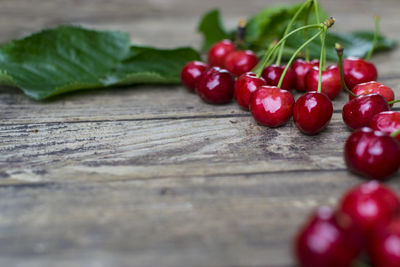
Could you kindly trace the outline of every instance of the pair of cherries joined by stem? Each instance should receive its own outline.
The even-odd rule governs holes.
[[[400,255],[398,249],[400,245],[400,219],[398,214],[400,210],[400,200],[394,191],[376,181],[371,181],[354,187],[344,194],[336,210],[329,207],[320,207],[312,214],[310,218],[301,228],[294,241],[294,248],[297,259],[302,267],[349,267],[360,260],[360,256],[363,251],[376,267],[389,267],[400,266]]]

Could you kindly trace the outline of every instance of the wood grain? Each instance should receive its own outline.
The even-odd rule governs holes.
[[[342,156],[343,144],[349,133],[342,121],[340,111],[347,98],[343,95],[334,102],[335,112],[328,130],[315,137],[303,136],[290,121],[285,127],[271,129],[257,125],[248,112],[241,110],[233,103],[221,106],[207,105],[181,87],[135,86],[75,93],[41,102],[30,100],[15,88],[0,86],[0,265],[29,267],[64,266],[159,266],[290,267],[295,266],[291,251],[291,240],[312,209],[320,205],[335,205],[343,192],[363,180],[346,171]],[[132,42],[162,47],[189,46],[200,47],[201,37],[194,31],[200,15],[211,8],[221,7],[227,27],[234,27],[239,17],[248,17],[266,6],[282,2],[278,0],[227,1],[221,0],[186,1],[180,0],[114,0],[69,0],[53,1],[1,0],[0,5],[0,41],[4,41],[63,23],[74,23],[98,29],[110,29],[130,32]],[[350,0],[328,1],[320,1],[338,21],[332,31],[347,31],[372,28],[372,15],[381,14],[381,30],[393,39],[400,39],[398,12],[400,5],[399,0]],[[400,49],[389,53],[381,53],[372,59],[378,65],[380,81],[394,88],[396,95],[400,97]],[[388,182],[400,194],[399,173]]]

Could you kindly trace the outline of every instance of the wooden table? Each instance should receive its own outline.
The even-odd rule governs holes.
[[[312,209],[323,204],[334,205],[344,191],[362,180],[347,172],[342,159],[343,144],[349,133],[341,120],[341,108],[345,100],[344,94],[335,103],[335,111],[329,128],[318,136],[310,137],[300,134],[291,121],[287,126],[274,129],[258,126],[247,112],[240,110],[234,103],[222,106],[207,105],[181,87],[136,86],[127,88],[75,93],[49,101],[32,101],[15,88],[0,87],[0,266],[206,266],[295,266],[290,251],[292,237]],[[65,0],[55,1],[1,0],[0,5],[0,42],[63,23],[76,23],[99,29],[116,29],[129,32],[133,42],[164,47],[189,46],[200,47],[200,38],[195,29],[200,14],[214,7],[221,7],[228,26],[234,26],[239,17],[250,15],[279,0],[232,1],[214,0],[201,1],[169,0],[130,1],[126,0]],[[398,13],[400,6],[399,0],[371,1],[357,0],[327,1],[323,4],[338,21],[333,30],[372,29],[374,14],[381,14],[381,30],[391,38],[400,38]],[[380,81],[398,90],[400,83],[400,50],[374,57],[380,72]],[[388,183],[400,191],[398,175]]]

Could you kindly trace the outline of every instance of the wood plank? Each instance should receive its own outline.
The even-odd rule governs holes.
[[[0,125],[58,122],[115,121],[150,119],[160,119],[194,117],[233,117],[250,116],[248,112],[241,109],[235,103],[219,106],[206,104],[194,94],[188,92],[181,86],[156,87],[148,86],[139,86],[128,88],[117,88],[74,93],[51,100],[38,102],[30,99],[14,88],[0,87]],[[380,81],[394,89],[396,95],[400,97],[400,78],[387,78]],[[347,95],[343,91],[340,96],[333,102],[335,111],[339,112],[347,100]],[[295,93],[296,99],[301,94]],[[395,111],[400,109],[395,106]]]
[[[3,141],[0,145],[0,167],[3,178],[0,183],[7,183],[14,180],[39,182],[46,181],[82,181],[105,180],[144,179],[155,177],[190,177],[194,175],[212,176],[219,175],[232,175],[254,173],[273,173],[281,171],[320,170],[343,170],[342,147],[349,133],[342,121],[340,113],[335,113],[328,129],[319,135],[312,137],[301,134],[294,126],[292,122],[283,127],[272,129],[258,125],[249,117],[152,120],[72,123],[55,123],[20,125],[3,125],[0,130],[0,137]]]
[[[293,266],[290,250],[292,237],[312,209],[319,205],[333,205],[345,190],[360,181],[344,171],[334,172],[305,172],[294,175],[280,174],[262,174],[231,177],[226,176],[158,179],[105,183],[24,185],[23,186],[0,186],[0,230],[0,265],[5,266],[47,266],[176,266],[249,266],[286,267]],[[392,180],[391,184],[400,193],[400,184]]]

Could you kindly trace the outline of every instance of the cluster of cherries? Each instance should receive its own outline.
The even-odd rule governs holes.
[[[297,234],[294,241],[294,252],[301,267],[350,267],[357,263],[368,261],[375,267],[400,267],[400,200],[394,191],[376,181],[370,181],[356,186],[344,194],[336,209],[329,207],[320,207],[313,213]]]

